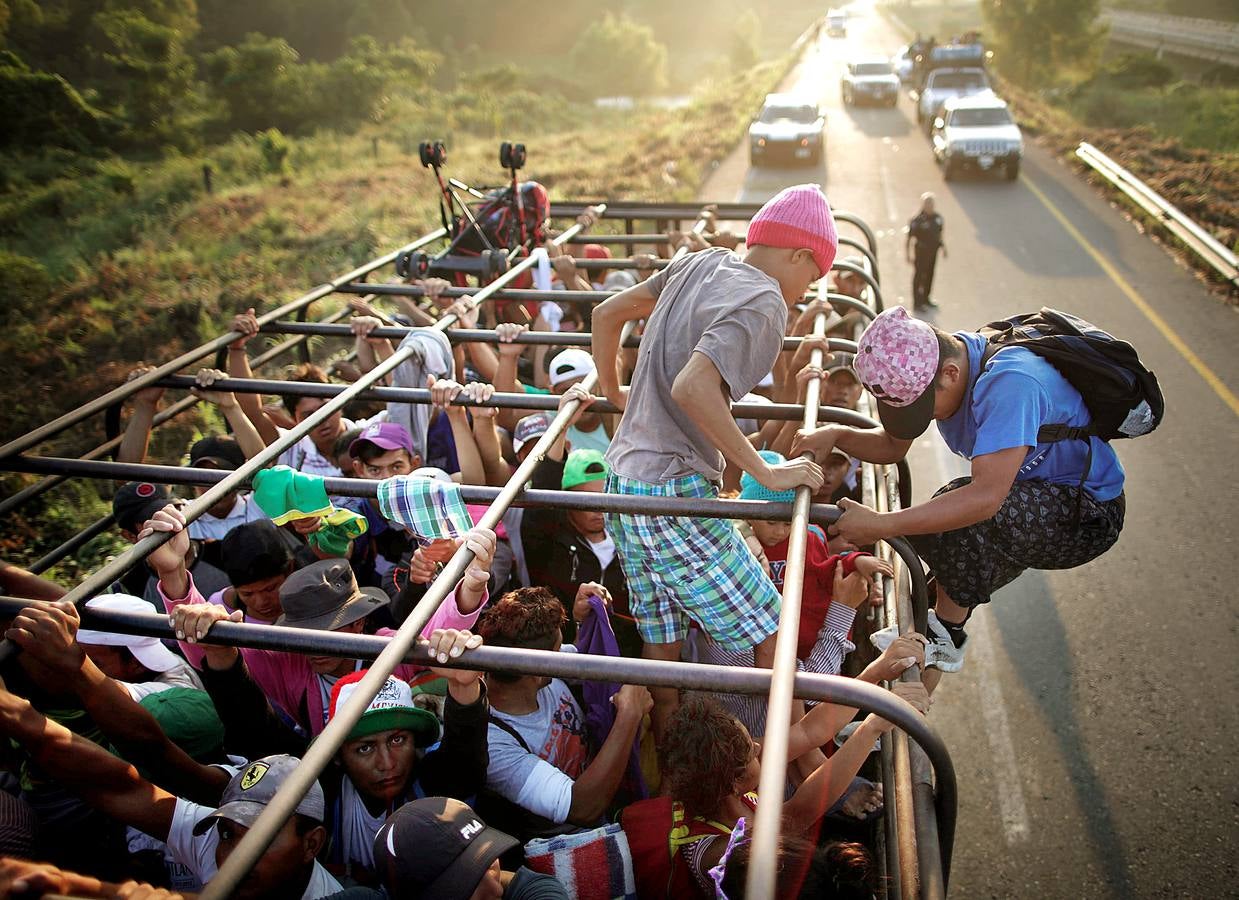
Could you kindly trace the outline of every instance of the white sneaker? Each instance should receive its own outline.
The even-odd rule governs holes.
[[[961,647],[956,647],[950,635],[937,616],[935,610],[931,609],[928,612],[928,642],[925,653],[927,667],[935,667],[945,673],[957,673],[962,669],[967,642],[967,638]]]

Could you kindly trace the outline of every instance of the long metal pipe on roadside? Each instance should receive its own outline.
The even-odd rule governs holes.
[[[813,491],[808,485],[796,488],[786,562],[763,744],[758,796],[767,798],[765,803],[758,803],[753,828],[753,840],[746,882],[746,897],[774,898],[778,867],[778,852],[784,790],[786,784],[794,682],[797,665],[797,646],[806,564],[808,517]],[[816,375],[808,380],[802,426],[808,430],[816,426],[822,378]],[[824,337],[827,315],[823,311],[815,317],[813,336]],[[810,365],[821,368],[824,354],[819,348],[811,352]]]
[[[25,451],[119,402],[189,365],[215,353],[243,335],[238,332],[228,332],[163,364],[140,376],[124,383],[105,394],[15,439],[0,447],[0,461]],[[374,270],[394,262],[400,254],[417,249],[445,236],[445,229],[439,229],[407,245],[369,262],[259,317],[259,325],[281,319],[335,292],[343,285],[364,277]]]
[[[412,648],[434,612],[462,578],[475,556],[463,542],[420,600],[363,677],[347,702],[340,706],[289,777],[203,891],[203,900],[220,900],[229,896],[247,872],[255,865],[320,774],[327,767],[389,675]],[[495,529],[511,504],[532,477],[534,469],[545,456],[551,445],[564,433],[580,402],[569,400],[478,522],[478,527]],[[537,262],[530,256],[477,293],[470,304],[475,308],[490,291],[497,290]],[[555,239],[561,243],[585,230],[580,222]],[[446,331],[455,321],[455,316],[447,315],[434,328]],[[400,350],[365,377],[381,370],[394,359],[404,360]],[[583,382],[588,390],[596,379],[596,373]]]

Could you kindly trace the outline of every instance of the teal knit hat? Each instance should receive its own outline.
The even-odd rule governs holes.
[[[741,491],[738,499],[747,500],[756,500],[776,502],[793,502],[795,498],[795,490],[775,491],[763,485],[747,472],[741,476]],[[767,463],[772,466],[784,464],[786,460],[784,456],[774,451],[764,450],[757,454]]]

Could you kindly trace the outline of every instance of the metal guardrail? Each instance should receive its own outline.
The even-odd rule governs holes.
[[[1102,11],[1100,18],[1109,25],[1111,38],[1117,41],[1162,52],[1167,51],[1190,57],[1239,66],[1239,23],[1208,19],[1114,10]]]
[[[1154,191],[1129,171],[1089,143],[1082,141],[1076,150],[1076,155],[1121,191],[1214,269],[1233,287],[1239,288],[1239,257],[1176,207]]]

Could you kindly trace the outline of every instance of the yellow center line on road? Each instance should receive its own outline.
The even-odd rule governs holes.
[[[1187,344],[1101,253],[1083,235],[1051,199],[1029,179],[1021,174],[1020,180],[1047,209],[1069,234],[1089,255],[1132,303],[1152,324],[1234,413],[1239,417],[1239,399],[1208,366],[1190,348]]]

